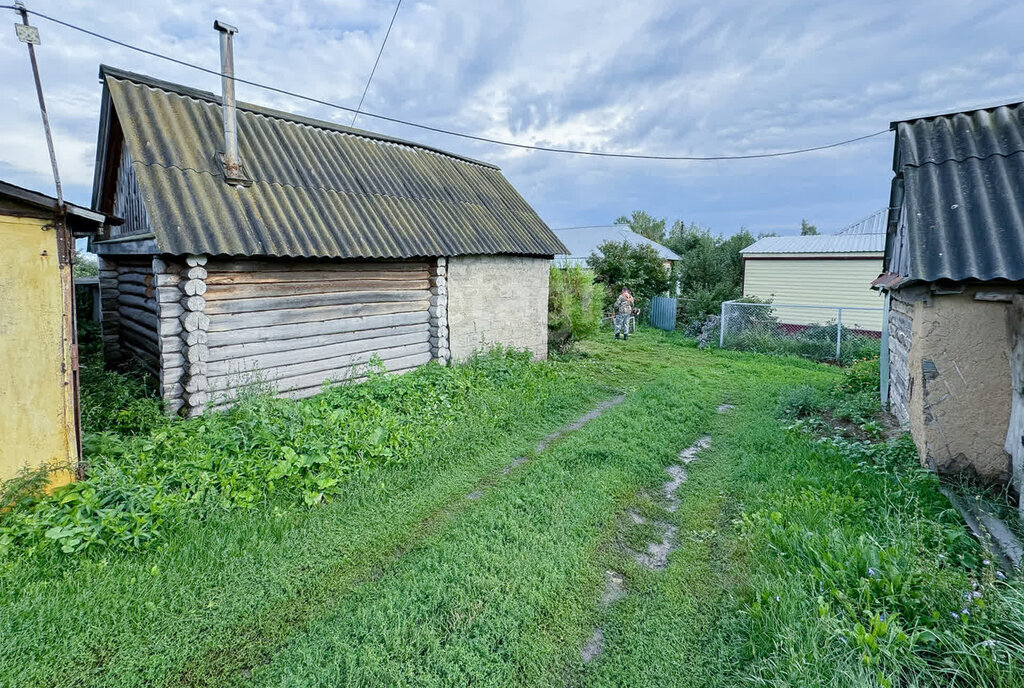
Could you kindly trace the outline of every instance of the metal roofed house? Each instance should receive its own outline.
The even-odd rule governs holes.
[[[663,259],[667,268],[671,269],[672,263],[681,259],[678,255],[666,247],[631,230],[625,225],[579,227],[553,230],[556,237],[564,244],[568,251],[554,256],[555,264],[560,267],[573,266],[586,267],[588,257],[593,253],[597,252],[600,245],[607,242],[627,242],[633,245],[647,245],[653,247]]]
[[[880,272],[884,250],[886,213],[883,209],[830,235],[764,237],[741,251],[743,266],[743,296],[769,300],[776,304],[873,310],[852,310],[844,314],[844,322],[855,329],[880,332],[882,328],[879,297],[871,288],[871,284]],[[785,308],[776,312],[781,323],[800,326],[819,323],[825,311],[815,308]]]
[[[315,394],[324,382],[355,375],[376,354],[389,371],[404,371],[432,360],[462,359],[483,346],[499,344],[546,356],[548,271],[551,257],[566,250],[541,219],[494,166],[414,143],[243,103],[235,104],[226,79],[224,97],[105,66],[100,69],[103,93],[92,207],[124,217],[124,225],[90,246],[99,255],[105,351],[110,361],[134,354],[159,375],[162,394],[170,412],[197,415],[210,403],[227,403],[253,378],[271,383],[280,394],[297,397]]]
[[[1024,441],[1024,300],[1024,104],[1014,104],[892,122],[895,133],[894,174],[888,218],[884,270],[874,284],[888,296],[889,347],[883,351],[883,385],[892,413],[912,431],[922,462],[944,473],[971,473],[988,482],[1003,482],[1013,474],[1020,491]]]

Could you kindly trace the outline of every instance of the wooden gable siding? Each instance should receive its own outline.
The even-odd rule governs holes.
[[[147,234],[152,231],[147,213],[127,146],[122,146],[122,152],[118,163],[113,202],[112,214],[124,220],[123,224],[112,229],[111,238],[135,234]]]

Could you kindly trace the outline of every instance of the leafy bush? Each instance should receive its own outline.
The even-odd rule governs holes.
[[[171,421],[162,417],[148,425],[125,421],[126,433],[101,432],[87,435],[88,478],[45,495],[36,487],[21,493],[18,506],[0,514],[0,556],[12,550],[31,552],[56,546],[68,554],[102,547],[137,548],[159,539],[172,523],[207,510],[249,508],[278,494],[290,501],[314,505],[338,494],[351,474],[381,466],[410,461],[469,414],[490,416],[481,399],[538,397],[550,393],[565,374],[551,366],[530,363],[530,353],[496,351],[455,367],[428,365],[401,377],[387,376],[379,366],[364,383],[330,388],[315,397],[299,401],[251,395],[226,412],[209,414],[195,419]],[[111,383],[111,394],[128,394],[125,382]]]
[[[841,380],[836,386],[836,392],[843,394],[874,393],[879,390],[880,378],[880,362],[878,356],[862,358],[853,362],[851,366],[845,369]]]
[[[710,231],[693,223],[687,225],[678,221],[673,224],[664,244],[682,257],[674,266],[672,281],[677,287],[686,308],[680,322],[704,321],[708,316],[720,313],[722,302],[739,298],[741,294],[742,262],[740,251],[756,240],[745,228],[730,237],[712,236]]]
[[[595,283],[595,276],[593,272],[576,266],[564,268],[552,267],[550,271],[548,316],[549,342],[559,352],[565,352],[573,341],[586,337],[596,331],[600,323],[602,312],[603,295],[600,286]]]
[[[605,305],[610,306],[618,295],[622,287],[631,288],[638,308],[645,310],[651,297],[665,293],[669,287],[670,280],[662,259],[653,247],[646,245],[634,245],[624,241],[620,243],[616,242],[604,242],[598,247],[599,253],[593,253],[587,260],[589,267],[594,271],[597,281],[605,286]]]
[[[786,389],[781,393],[778,408],[779,415],[789,418],[803,418],[809,416],[822,408],[823,404],[819,390],[809,385],[800,386]]]
[[[105,369],[98,341],[98,331],[94,333],[89,327],[83,328],[80,324],[80,405],[83,432],[87,441],[90,433],[109,432],[132,434],[142,434],[167,423],[161,399],[157,396],[155,380],[148,372],[129,363],[121,373]]]

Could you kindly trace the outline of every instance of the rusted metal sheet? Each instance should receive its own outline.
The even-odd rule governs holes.
[[[224,149],[219,96],[103,66],[101,74],[124,139],[158,249],[163,253],[310,258],[403,258],[483,254],[556,255],[567,249],[495,167],[414,143],[242,103],[238,104],[237,122],[240,160],[253,185],[244,188],[225,183],[223,167],[215,155]]]

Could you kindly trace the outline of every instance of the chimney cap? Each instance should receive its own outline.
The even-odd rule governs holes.
[[[214,29],[221,32],[230,34],[234,34],[238,32],[237,28],[233,26],[223,22],[219,20],[214,20]]]

